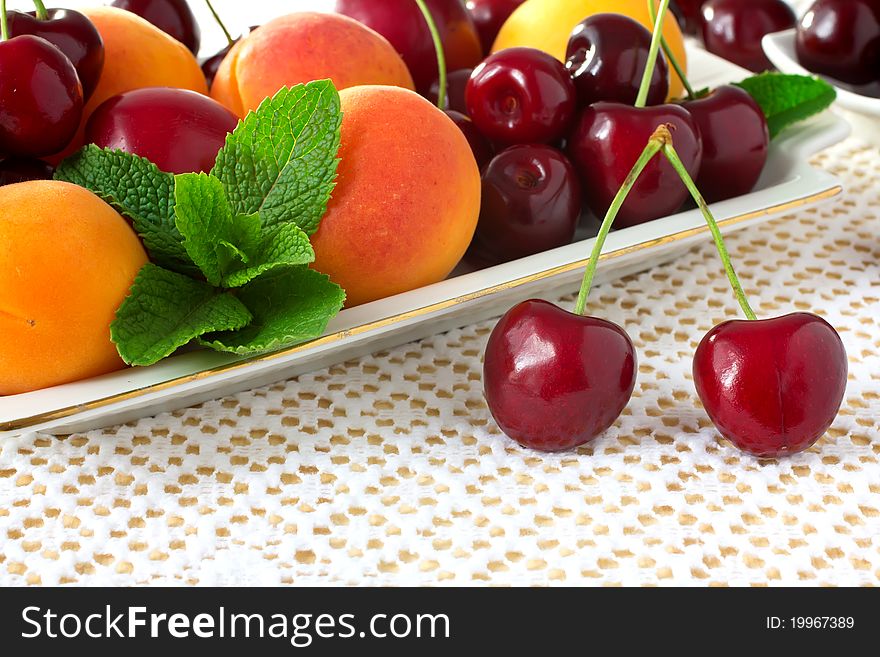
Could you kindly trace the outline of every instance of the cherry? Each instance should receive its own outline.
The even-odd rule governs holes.
[[[638,22],[622,14],[602,13],[588,17],[575,27],[569,40],[566,55],[566,66],[574,80],[580,103],[584,105],[599,101],[611,101],[634,105],[638,96],[641,80],[647,66],[652,34]],[[654,69],[647,101],[648,106],[664,103],[669,91],[669,75],[665,60],[660,56]]]
[[[465,94],[466,86],[474,69],[461,69],[459,70],[450,72],[447,76],[447,89],[445,103],[446,108],[463,114],[467,114],[467,108],[465,100]],[[436,104],[438,100],[439,90],[439,80],[435,80],[432,84],[428,94],[426,95],[427,99]]]
[[[123,93],[108,100],[97,108],[86,124],[86,141],[105,148],[118,149],[149,159],[162,170],[170,173],[207,172],[212,170],[218,151],[223,147],[226,137],[237,126],[238,118],[227,109],[212,99],[192,91],[169,88],[144,88]]]
[[[42,38],[30,35],[22,35],[0,42],[0,151],[6,155],[39,157],[55,153],[66,147],[76,133],[82,116],[83,100],[82,87],[73,64],[58,48]]]
[[[797,29],[796,48],[798,59],[803,66],[813,72],[829,76],[843,82],[855,85],[861,85],[880,80],[880,3],[876,0],[817,0],[804,16]]]
[[[479,34],[484,53],[489,53],[502,26],[509,17],[525,0],[467,0],[467,8],[470,13]]]
[[[427,23],[416,2],[412,0],[335,0],[335,10],[363,23],[385,37],[402,56],[411,73],[418,91],[427,96],[432,83],[439,77],[436,52]],[[436,24],[445,53],[447,68],[453,70],[476,67],[482,57],[482,50],[476,28],[462,0],[426,0],[426,4]]]
[[[49,180],[53,178],[54,169],[51,165],[41,160],[26,158],[11,158],[0,162],[0,186],[13,184],[35,180]]]
[[[569,244],[573,241],[581,209],[581,191],[574,168],[565,156],[555,148],[543,145],[519,145],[510,147],[494,157],[482,175],[482,206],[474,244],[475,250],[486,260],[497,262],[509,261]]]
[[[195,17],[186,0],[113,0],[111,5],[137,14],[158,28],[184,44],[193,54],[198,54],[201,40],[201,32]]]
[[[730,85],[723,85],[706,96],[682,104],[690,113],[698,127],[703,146],[703,155],[696,184],[708,202],[715,202],[745,194],[753,190],[766,164],[770,139],[767,123],[763,112],[753,98],[741,88]]]
[[[479,168],[482,171],[492,158],[494,153],[494,150],[491,144],[476,128],[470,118],[463,114],[454,110],[445,110],[447,115],[459,128],[463,133],[467,139]]]
[[[566,450],[589,442],[612,426],[628,402],[635,386],[637,359],[633,344],[623,329],[612,323],[598,318],[573,314],[545,301],[531,300],[517,305],[504,315],[492,332],[486,347],[483,373],[484,393],[492,415],[504,433],[524,446],[543,451]]]
[[[474,71],[467,85],[465,95],[468,112],[478,129],[490,139],[503,144],[553,142],[563,137],[568,130],[576,109],[576,92],[573,81],[563,65],[550,55],[532,48],[517,47],[504,50],[489,56]]]
[[[795,13],[787,3],[782,0],[708,0],[702,7],[703,18],[702,31],[703,40],[707,50],[754,72],[760,72],[774,68],[763,51],[761,40],[767,34],[794,27],[797,20]]]
[[[824,434],[833,422],[843,400],[847,379],[847,357],[840,336],[825,320],[808,313],[796,313],[772,319],[751,321],[733,320],[716,326],[702,340],[694,356],[693,374],[697,392],[708,414],[722,435],[742,450],[759,457],[772,457],[797,453],[810,447]]]
[[[212,84],[218,70],[223,61],[236,43],[256,30],[259,26],[251,26],[246,32],[237,38],[233,39],[223,48],[215,54],[208,57],[202,62],[201,67],[209,86]]]
[[[677,18],[685,33],[692,35],[697,35],[700,33],[702,24],[702,6],[707,0],[673,0],[671,4],[672,11],[676,14]]]
[[[88,100],[97,84],[104,66],[104,50],[103,41],[97,29],[89,19],[79,12],[67,9],[47,9],[44,19],[37,12],[8,11],[10,35],[14,37],[28,34],[45,39],[57,47],[74,65],[82,85],[84,100]]]
[[[601,102],[588,106],[582,113],[568,145],[568,152],[577,169],[582,181],[587,204],[595,215],[602,216],[607,210],[630,169],[649,138],[658,126],[669,124],[675,136],[676,147],[690,175],[695,176],[701,165],[703,148],[697,123],[687,110],[677,105],[660,105],[644,108],[636,108],[622,104]],[[671,165],[658,157],[650,163],[621,209],[615,226],[628,227],[671,214],[681,207],[687,197],[688,191]]]

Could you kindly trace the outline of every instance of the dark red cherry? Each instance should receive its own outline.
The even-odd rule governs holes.
[[[218,70],[223,61],[234,45],[238,41],[256,30],[258,26],[251,26],[247,32],[234,40],[233,44],[229,44],[215,54],[205,59],[201,65],[202,70],[209,87],[211,86]]]
[[[469,118],[465,115],[454,110],[445,110],[447,115],[459,128],[463,133],[467,139],[479,168],[482,171],[492,158],[494,154],[494,150],[492,145],[477,129]]]
[[[646,69],[652,36],[646,28],[636,21],[622,14],[602,13],[590,16],[575,27],[569,40],[566,55],[566,67],[574,80],[578,93],[579,102],[584,105],[600,101],[618,102],[633,105],[637,99],[642,78]],[[655,66],[647,101],[647,105],[656,105],[665,102],[669,89],[669,78],[667,65],[664,57],[659,55]]]
[[[691,35],[699,35],[702,25],[702,6],[707,0],[672,0],[671,4],[671,8],[684,32]]]
[[[570,244],[574,237],[581,211],[581,189],[575,170],[563,153],[552,147],[543,145],[520,145],[510,147],[494,157],[482,175],[482,201],[479,221],[474,240],[474,249],[487,261],[502,262],[512,260]]]
[[[447,83],[446,108],[463,114],[467,114],[467,109],[465,99],[465,90],[473,69],[461,69],[447,74]],[[429,93],[426,95],[427,99],[436,104],[439,93],[439,81],[435,80],[431,85]]]
[[[479,130],[489,139],[502,144],[547,143],[556,141],[566,134],[574,117],[576,106],[576,91],[571,78],[563,65],[550,55],[534,48],[517,47],[503,50],[489,56],[473,72],[466,89],[467,112]]]
[[[704,337],[695,353],[693,371],[696,390],[708,414],[721,434],[743,451],[762,457],[773,457],[797,453],[810,447],[826,432],[836,417],[844,396],[847,379],[847,358],[843,344],[837,332],[820,317],[807,313],[796,313],[773,319],[750,321],[738,320],[725,322],[715,327]]]
[[[790,6],[782,0],[708,0],[702,7],[703,16],[702,35],[707,50],[747,69],[757,72],[773,69],[772,64],[764,53],[761,42],[765,35],[794,27],[796,23],[796,15]]]
[[[796,48],[799,61],[806,68],[815,73],[822,74],[843,82],[855,85],[864,85],[874,81],[880,81],[880,0],[818,0],[810,8],[801,21],[797,31]]]
[[[335,10],[363,23],[385,37],[402,56],[412,75],[418,92],[427,96],[431,85],[438,77],[436,50],[426,21],[415,0],[335,0]],[[462,0],[426,0],[426,4],[436,24],[443,45],[448,71],[475,67],[481,61],[483,53],[476,28]]]
[[[605,215],[614,198],[654,132],[660,125],[669,124],[675,140],[675,147],[689,174],[696,179],[699,171],[703,148],[697,124],[687,110],[677,105],[659,105],[640,109],[617,103],[596,103],[585,108],[569,141],[568,152],[581,178],[587,203],[593,214],[601,218]],[[623,205],[615,221],[615,227],[628,227],[674,213],[681,207],[688,195],[688,191],[673,168],[664,157],[658,156],[649,163]]]
[[[8,11],[10,33],[12,37],[28,34],[46,39],[60,50],[74,65],[83,87],[84,100],[88,100],[97,84],[104,66],[104,48],[103,41],[97,29],[89,19],[79,12],[67,9],[48,9],[46,20],[37,19],[35,11],[27,13],[16,11]]]
[[[40,37],[24,35],[0,42],[0,152],[9,156],[42,157],[64,149],[75,135],[82,117],[83,99],[82,87],[73,64],[58,48]]]
[[[140,16],[158,28],[184,44],[193,53],[198,54],[201,40],[200,28],[196,19],[186,0],[113,0],[112,6],[127,10]]]
[[[149,159],[162,170],[170,173],[207,172],[212,170],[218,151],[223,147],[226,137],[237,125],[239,119],[224,107],[212,99],[192,91],[169,88],[145,88],[123,93],[108,100],[97,108],[86,124],[86,142],[105,148],[122,150]]]
[[[484,392],[490,411],[503,432],[523,446],[549,452],[571,449],[593,440],[612,426],[628,403],[635,385],[637,362],[634,346],[625,331],[613,323],[593,317],[575,315],[545,301],[531,300],[519,304],[502,317],[490,335],[486,348],[483,373]]]
[[[44,161],[30,158],[10,158],[0,162],[0,186],[2,186],[35,180],[48,180],[52,179],[54,172],[54,168]]]
[[[698,126],[703,146],[703,154],[697,181],[697,185],[705,199],[711,203],[742,195],[752,191],[766,164],[770,139],[767,123],[763,112],[753,98],[741,88],[725,84],[701,99],[681,103],[691,115]]]
[[[489,53],[502,26],[507,19],[525,0],[467,0],[467,8],[470,13],[479,34],[484,53]]]

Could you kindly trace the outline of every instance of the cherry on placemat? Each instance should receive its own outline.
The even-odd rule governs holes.
[[[764,54],[761,41],[765,35],[794,27],[797,20],[794,10],[783,0],[708,0],[703,6],[702,37],[707,50],[751,71],[760,72],[773,69],[773,65]]]
[[[186,0],[113,0],[111,5],[137,14],[158,28],[184,44],[193,54],[198,54],[201,41],[201,32],[195,17]]]

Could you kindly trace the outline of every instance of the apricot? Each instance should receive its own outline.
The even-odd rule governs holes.
[[[13,395],[109,373],[124,366],[110,338],[110,325],[118,308],[126,297],[138,271],[148,260],[140,241],[128,224],[115,210],[89,191],[71,184],[53,181],[32,181],[0,188],[0,297],[0,395]]]
[[[272,96],[283,87],[320,79],[331,79],[337,89],[363,85],[389,85],[414,89],[413,79],[402,58],[385,38],[366,26],[344,15],[301,12],[280,17],[265,24],[235,45],[221,63],[211,89],[212,97],[243,118],[251,110],[256,109],[265,98]]]
[[[399,87],[363,86],[343,90],[340,94],[343,113],[338,180],[327,211],[312,241],[316,254],[315,269],[327,274],[347,291],[347,306],[354,306],[441,281],[452,271],[470,245],[479,217],[481,189],[479,169],[462,131],[442,112],[416,93]]]

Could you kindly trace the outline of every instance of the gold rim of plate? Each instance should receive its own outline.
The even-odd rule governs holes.
[[[74,415],[136,398],[177,386],[213,377],[221,373],[242,369],[259,362],[269,362],[319,346],[330,344],[377,329],[446,309],[498,293],[574,271],[586,267],[589,257],[581,260],[548,269],[476,291],[370,322],[325,336],[290,348],[242,360],[104,398],[90,402],[66,407],[29,417],[0,423],[0,431],[7,432],[24,430],[48,422],[64,419]],[[781,214],[805,205],[815,203],[835,197],[844,191],[839,184],[827,190],[776,205],[735,216],[718,222],[721,227],[729,226],[770,214]],[[608,260],[655,247],[669,244],[708,232],[706,224],[622,248],[601,255],[600,260]]]

